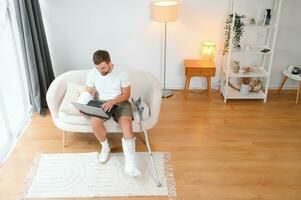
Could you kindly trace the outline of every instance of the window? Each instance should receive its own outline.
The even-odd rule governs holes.
[[[0,0],[0,110],[1,108],[0,117],[0,164],[4,160],[10,150],[14,145],[25,126],[30,116],[30,106],[28,92],[27,88],[24,68],[18,52],[18,43],[15,39],[17,35],[13,27],[13,20],[12,22],[7,0]]]

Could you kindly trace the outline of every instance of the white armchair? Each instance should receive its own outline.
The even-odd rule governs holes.
[[[53,121],[57,128],[63,130],[63,146],[67,145],[66,144],[66,132],[71,132],[92,133],[88,117],[84,116],[73,116],[74,124],[72,120],[67,121],[62,119],[62,115],[59,112],[59,108],[64,97],[66,90],[66,86],[67,82],[71,82],[86,85],[86,78],[88,74],[89,70],[74,70],[62,74],[57,77],[51,84],[47,92],[46,98],[47,102]],[[135,100],[139,97],[141,97],[142,101],[146,103],[149,109],[149,115],[145,117],[144,123],[147,130],[153,127],[157,124],[159,117],[161,102],[161,89],[159,81],[155,77],[149,73],[144,71],[128,71],[131,84],[131,95]],[[120,126],[114,120],[110,119],[105,122],[105,126],[108,132],[121,132]],[[134,132],[142,132],[143,130],[139,122],[139,119],[136,119],[138,114],[134,113],[133,129]],[[138,111],[134,109],[134,112]]]

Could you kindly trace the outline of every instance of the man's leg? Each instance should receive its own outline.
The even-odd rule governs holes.
[[[132,129],[132,118],[128,116],[121,116],[118,120],[118,121],[121,126],[123,132],[122,145],[125,157],[125,171],[129,176],[134,177],[141,175],[141,172],[137,169],[136,165],[135,150],[135,140],[134,135]]]
[[[107,138],[107,132],[103,124],[105,120],[97,117],[91,117],[90,119],[91,127],[93,131],[93,133],[101,144],[102,146],[102,148],[98,158],[101,163],[105,162],[108,158],[110,150],[109,144]]]
[[[128,116],[121,116],[118,121],[121,126],[123,133],[123,138],[126,139],[133,139],[134,137],[134,135],[132,129],[132,118]]]

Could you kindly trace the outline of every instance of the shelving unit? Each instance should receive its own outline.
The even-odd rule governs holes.
[[[253,78],[254,76],[254,78],[258,77],[263,78],[267,78],[268,76],[268,72],[262,67],[258,67],[259,71],[258,69],[259,72],[255,72],[243,73],[241,72],[235,73],[231,68],[229,74],[230,79],[231,77],[235,78],[234,77],[238,78],[243,77],[248,77]],[[227,69],[224,68],[223,71],[224,69],[223,73],[227,74]]]
[[[268,29],[274,29],[275,27],[275,25],[263,25],[249,24],[244,25],[247,27],[245,28],[254,28],[263,29],[261,28]]]
[[[265,96],[264,92],[262,91],[257,92],[259,93],[251,93],[248,95],[242,95],[241,93],[230,87],[228,87],[228,92],[227,90],[228,96],[227,100],[228,99],[263,99]],[[222,92],[224,95],[226,91],[225,90],[224,92],[225,88],[222,88]]]
[[[233,18],[230,30],[229,50],[227,54],[223,58],[222,70],[221,77],[221,82],[220,91],[224,98],[224,102],[226,103],[228,99],[261,99],[266,104],[267,99],[270,77],[274,53],[275,42],[276,40],[278,28],[280,12],[281,12],[282,0],[272,0],[272,4],[271,7],[261,8],[265,9],[272,8],[272,17],[270,25],[263,25],[257,21],[256,24],[245,24],[244,29],[246,33],[252,30],[254,32],[265,30],[264,44],[248,44],[248,48],[235,49],[233,46],[233,41],[234,33],[233,29],[235,20],[235,13],[242,14],[246,13],[240,13],[238,8],[237,8],[240,1],[246,1],[249,3],[254,5],[254,0],[231,0],[231,3],[229,11],[229,15],[233,13]],[[239,91],[231,87],[230,81],[233,79],[240,79],[245,77],[256,78],[261,78],[263,85],[263,89],[258,92],[251,92],[246,95],[241,94]],[[231,67],[231,61],[235,57],[237,61],[242,58],[246,58],[255,57],[260,63],[257,68],[256,72],[242,73],[241,72],[235,73]],[[266,53],[262,52],[263,49],[268,49],[271,50]]]
[[[246,51],[248,50],[241,49],[239,50],[232,48],[232,54],[246,54],[251,55],[249,54],[263,55],[267,55],[271,54],[272,50],[266,53],[261,52],[261,50],[267,48],[267,49],[271,49],[272,48],[266,45],[251,45],[250,50]]]

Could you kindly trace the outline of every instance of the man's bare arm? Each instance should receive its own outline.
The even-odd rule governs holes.
[[[115,103],[113,104],[117,104],[120,103],[129,99],[131,94],[131,88],[129,85],[128,87],[122,88],[122,91],[121,95],[120,95],[113,100],[111,100]]]
[[[118,97],[103,104],[102,105],[102,109],[104,109],[104,111],[110,111],[113,106],[114,105],[120,103],[129,99],[130,98],[131,90],[130,86],[127,87],[123,88],[122,89],[122,94],[118,96]]]

